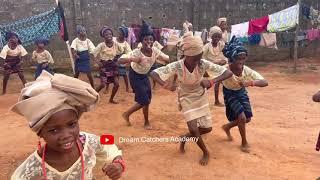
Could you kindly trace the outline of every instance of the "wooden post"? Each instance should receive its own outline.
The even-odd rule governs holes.
[[[294,52],[293,57],[294,61],[294,65],[293,69],[294,73],[297,72],[297,68],[298,54],[298,35],[300,28],[300,24],[299,26],[301,18],[300,17],[301,4],[301,0],[298,0],[299,9],[298,12],[298,24],[296,26],[295,32],[294,47]]]

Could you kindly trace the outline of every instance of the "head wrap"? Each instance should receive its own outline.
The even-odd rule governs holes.
[[[217,34],[222,34],[222,29],[221,31],[220,27],[216,26],[214,26],[210,28],[209,37],[211,38],[213,34],[219,33]]]
[[[81,114],[92,109],[99,99],[99,94],[87,83],[82,81],[65,75],[59,74],[52,75],[45,71],[43,71],[41,75],[33,82],[27,83],[25,88],[22,90],[18,101],[11,110],[23,116],[28,120],[29,126],[34,132],[38,133],[45,124],[50,118],[54,113],[67,109],[74,110],[77,114],[80,119]]]
[[[236,57],[240,54],[246,54],[247,56],[247,50],[239,40],[239,39],[235,37],[237,36],[233,36],[229,43],[228,42],[222,51],[224,55],[224,56],[228,58],[230,63],[234,63],[232,62],[236,61]]]
[[[104,37],[104,35],[107,30],[111,31],[111,32],[113,36],[113,32],[112,29],[107,26],[106,26],[102,27],[102,29],[100,31],[100,36],[103,37]]]
[[[151,34],[155,39],[153,32],[153,31],[150,25],[148,25],[143,19],[142,22],[142,26],[140,34],[140,42],[142,42],[144,37],[146,36],[150,36]]]
[[[223,18],[219,18],[217,21],[217,25],[220,26],[222,22],[227,22],[227,18],[225,17],[221,17]]]
[[[123,34],[126,39],[128,36],[128,28],[125,26],[123,25],[118,28]]]
[[[37,39],[36,39],[34,43],[37,45],[43,43],[41,44],[48,45],[49,44],[49,40],[48,40],[44,38],[39,38]]]
[[[9,39],[15,36],[18,40],[18,43],[21,44],[22,44],[20,39],[18,35],[19,34],[17,34],[14,32],[6,32],[5,35],[5,40],[8,41],[9,41]]]
[[[84,32],[85,34],[86,30],[85,27],[81,25],[77,25],[76,27],[76,31],[78,35],[79,34],[82,32]]]
[[[181,43],[181,50],[183,51],[183,55],[188,56],[195,56],[201,54],[203,51],[203,42],[201,38],[193,36],[192,32],[189,32],[185,34]]]

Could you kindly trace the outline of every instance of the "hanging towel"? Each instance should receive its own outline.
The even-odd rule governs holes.
[[[261,33],[267,30],[267,27],[269,22],[269,18],[268,16],[264,16],[264,17],[251,20],[250,19],[249,26],[248,34],[251,35],[259,33]]]
[[[276,32],[285,31],[295,27],[298,24],[299,20],[299,6],[298,4],[293,6],[279,12],[269,15],[269,23],[267,27],[267,30],[270,32]]]
[[[250,35],[248,39],[250,45],[255,45],[259,44],[259,43],[261,40],[261,35],[259,34],[252,34],[254,35]]]
[[[303,15],[308,19],[310,19],[310,7],[304,4],[302,4],[302,15]]]
[[[277,46],[276,33],[262,33],[261,35],[261,39],[259,45],[263,47],[278,49]]]
[[[249,23],[250,22],[246,22],[244,23],[233,25],[231,27],[231,34],[230,38],[231,37],[235,36],[239,38],[240,37],[248,37]]]
[[[307,30],[307,38],[309,41],[313,41],[317,39],[319,39],[320,33],[319,35],[320,31],[319,29],[310,29],[312,30]]]

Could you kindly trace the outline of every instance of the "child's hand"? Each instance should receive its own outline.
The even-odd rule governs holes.
[[[253,86],[254,85],[253,81],[240,81],[239,84],[241,87],[246,87]]]
[[[205,79],[206,80],[202,80],[200,83],[200,85],[204,88],[208,89],[211,88],[211,84],[210,81]]]
[[[120,178],[122,174],[123,170],[121,164],[117,163],[113,163],[109,164],[105,164],[103,168],[102,169],[102,170],[110,179],[115,180]]]
[[[78,54],[74,54],[74,60],[75,60],[80,58]]]

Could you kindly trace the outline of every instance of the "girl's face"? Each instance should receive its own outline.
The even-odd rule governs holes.
[[[224,31],[227,29],[227,22],[222,22],[220,25],[221,30]]]
[[[125,37],[124,38],[124,34],[120,29],[118,32],[118,38],[120,39],[124,39]]]
[[[86,31],[81,31],[79,34],[79,36],[84,38],[85,36],[86,38]]]
[[[37,46],[37,48],[42,49],[44,49],[45,46],[44,43],[38,43]]]
[[[111,42],[113,38],[113,34],[110,30],[106,30],[104,34],[104,36],[105,40],[110,42],[110,40]]]
[[[222,35],[218,33],[214,33],[216,34],[213,34],[211,38],[212,38],[212,43],[215,44],[219,44],[217,43],[221,40],[222,36]]]
[[[70,152],[77,146],[76,142],[79,137],[79,130],[78,117],[76,113],[72,110],[62,110],[52,115],[50,118],[41,130],[40,133],[40,137],[42,137],[45,141],[50,149],[56,151],[56,152],[65,153]]]
[[[142,44],[144,49],[151,49],[153,45],[154,40],[152,35],[147,35],[149,36],[145,36],[143,39]]]
[[[193,68],[194,68],[199,65],[200,61],[202,57],[202,55],[203,53],[200,54],[195,56],[185,56],[185,60],[188,65]]]
[[[18,38],[16,36],[12,36],[9,40],[9,43],[14,44],[18,44]]]
[[[230,65],[235,69],[240,70],[242,71],[246,60],[247,59],[247,55],[245,54],[239,54],[236,59],[237,60]]]

